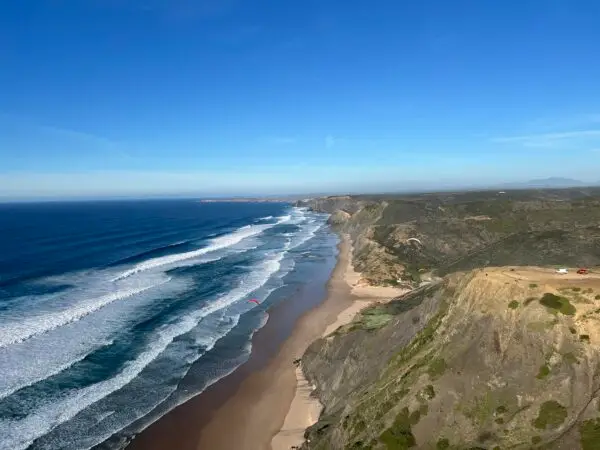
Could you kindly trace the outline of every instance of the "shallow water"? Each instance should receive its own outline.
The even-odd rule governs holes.
[[[146,201],[138,202],[114,202],[0,205],[0,372],[0,449],[88,449],[133,423],[140,428],[235,369],[248,358],[252,333],[266,323],[268,306],[283,301],[305,283],[310,283],[310,274],[333,253],[335,244],[325,223],[327,217],[283,204],[201,203],[193,201]],[[193,366],[194,376],[181,383]],[[255,297],[260,305],[247,301]]]

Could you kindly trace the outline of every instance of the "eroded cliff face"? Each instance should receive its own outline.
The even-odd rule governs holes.
[[[310,201],[304,205],[330,214],[333,228],[352,237],[354,265],[371,284],[409,283],[415,289],[405,297],[364,311],[354,322],[312,345],[301,360],[308,379],[317,386],[316,392],[325,408],[320,421],[307,431],[305,449],[506,449],[553,448],[569,450],[600,449],[600,277],[600,191],[541,193],[537,191],[498,196],[493,193],[433,194],[410,197],[332,197]],[[595,267],[591,275],[556,275],[554,265]]]
[[[563,279],[550,270],[517,267],[487,269],[449,275],[442,282],[414,291],[408,297],[363,312],[354,322],[312,345],[302,360],[307,377],[317,386],[317,394],[325,407],[321,420],[308,430],[306,448],[314,449],[497,448],[531,448],[541,444],[562,449],[599,448],[598,395],[600,391],[600,276],[586,278],[584,286],[575,275]]]
[[[364,282],[374,285],[396,285],[402,283],[410,283],[414,281],[409,277],[405,277],[405,267],[399,259],[392,254],[374,238],[375,224],[381,219],[383,212],[387,206],[387,201],[364,201],[348,196],[342,197],[329,197],[321,199],[314,199],[308,202],[298,202],[298,206],[307,206],[316,211],[331,214],[329,222],[336,231],[349,235],[353,243],[353,263],[356,270],[362,273]]]
[[[311,200],[303,205],[332,214],[329,221],[336,230],[350,235],[354,244],[354,264],[369,283],[379,285],[409,283],[416,287],[425,278],[485,266],[526,265],[600,265],[600,192],[594,195],[586,191],[584,197],[572,199],[573,192],[565,191],[561,199],[556,192],[550,200],[533,190],[529,199],[523,192],[514,198],[480,193],[424,195],[407,198],[329,197]]]

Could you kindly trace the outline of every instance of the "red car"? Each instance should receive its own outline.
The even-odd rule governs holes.
[[[577,270],[577,273],[580,274],[588,274],[589,272],[589,270],[585,268],[581,268]]]

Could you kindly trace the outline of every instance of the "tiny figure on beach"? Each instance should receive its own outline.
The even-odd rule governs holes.
[[[293,360],[293,364],[296,366],[299,366],[301,362],[301,358],[297,358]]]

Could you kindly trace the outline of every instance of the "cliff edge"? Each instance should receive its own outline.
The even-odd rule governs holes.
[[[331,213],[331,226],[352,236],[356,268],[373,284],[409,283],[414,289],[406,296],[363,310],[354,321],[312,344],[302,358],[302,368],[324,407],[320,420],[306,431],[305,449],[506,449],[552,448],[570,450],[600,448],[600,233],[600,192],[565,191],[563,197],[533,191],[506,198],[493,193],[473,193],[405,198],[339,197],[322,199],[306,206]],[[570,267],[569,274],[557,274],[554,265]],[[582,276],[575,271],[584,264],[592,271]]]

